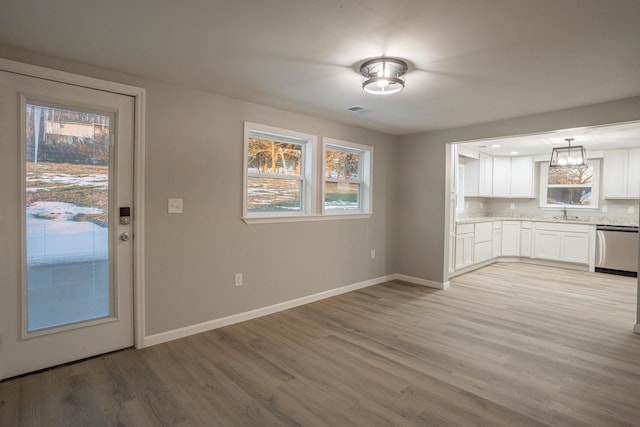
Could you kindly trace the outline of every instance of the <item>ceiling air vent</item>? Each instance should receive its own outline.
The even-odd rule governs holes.
[[[357,105],[353,106],[345,108],[346,111],[353,112],[358,112],[364,110],[364,107],[358,106],[360,105]]]

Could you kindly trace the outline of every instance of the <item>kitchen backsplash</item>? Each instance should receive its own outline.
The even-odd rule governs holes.
[[[490,216],[501,217],[528,217],[535,218],[554,217],[562,214],[562,209],[540,208],[537,199],[495,199],[468,197],[465,200],[465,208],[463,212],[457,214],[457,218],[486,217]],[[634,223],[638,223],[639,213],[639,201],[631,199],[627,200],[602,199],[599,209],[590,210],[568,208],[568,215],[587,220],[605,218],[609,219],[613,222],[629,220]],[[634,213],[629,212],[631,207]],[[606,205],[606,212],[603,211]],[[510,208],[513,203],[513,209]]]

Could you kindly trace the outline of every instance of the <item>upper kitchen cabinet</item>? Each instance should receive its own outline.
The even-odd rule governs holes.
[[[514,198],[534,198],[534,160],[532,156],[521,156],[517,157],[493,157],[493,187],[493,197]]]
[[[483,197],[492,197],[493,193],[492,191],[493,183],[493,157],[489,155],[484,153],[479,153],[478,176],[478,196]]]
[[[602,188],[604,198],[633,199],[640,198],[640,148],[635,148],[631,149],[627,149],[609,150],[604,152],[604,158]]]
[[[510,197],[511,189],[511,158],[507,157],[493,157],[493,175],[492,196],[498,198],[503,197],[507,198]]]

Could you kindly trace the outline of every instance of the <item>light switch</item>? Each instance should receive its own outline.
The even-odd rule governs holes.
[[[635,207],[633,206],[628,206],[628,213],[630,214],[634,214],[635,212]]]
[[[168,213],[171,214],[178,214],[183,213],[183,199],[168,199]]]

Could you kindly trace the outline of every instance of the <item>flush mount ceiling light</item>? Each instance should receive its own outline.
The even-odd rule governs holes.
[[[575,139],[571,138],[564,139],[569,145],[565,147],[557,147],[552,149],[550,167],[582,167],[586,166],[586,149],[582,146],[572,146],[571,142]]]
[[[404,61],[399,59],[382,57],[369,60],[363,63],[360,67],[360,73],[362,76],[362,87],[365,92],[378,95],[391,94],[399,92],[404,88],[406,74],[408,70],[408,64]]]

